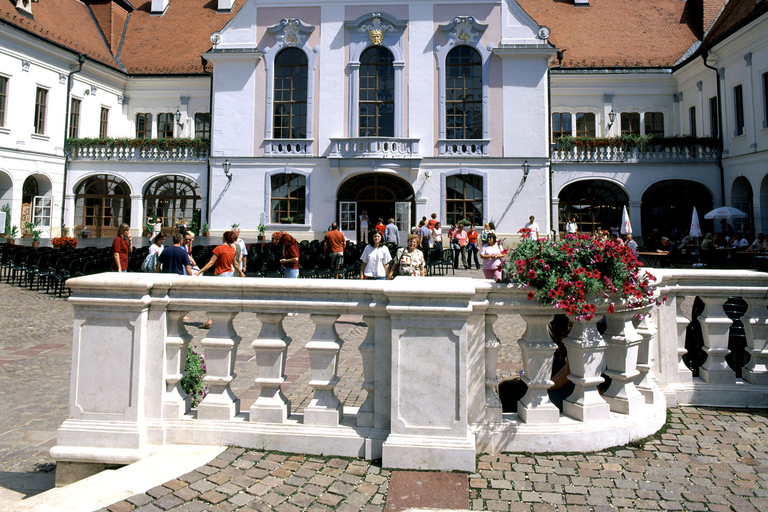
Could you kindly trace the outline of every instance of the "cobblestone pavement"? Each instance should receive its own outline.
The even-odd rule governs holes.
[[[471,510],[549,511],[672,510],[749,512],[768,510],[768,411],[681,407],[672,409],[666,431],[649,440],[621,448],[594,453],[553,455],[507,454],[479,457],[477,472],[469,475],[469,501]],[[274,510],[284,512],[303,510],[380,511],[386,508],[391,472],[370,461],[267,452],[231,447],[211,462],[190,473],[102,510],[112,511],[225,511]],[[53,469],[47,450],[55,444],[56,429],[67,416],[71,350],[72,307],[65,301],[0,283],[1,318],[6,326],[0,333],[0,397],[5,405],[5,414],[0,415],[0,476]],[[340,359],[339,397],[347,406],[358,406],[363,402],[361,358],[357,349],[367,330],[360,317],[343,316],[336,326],[344,342]],[[286,317],[285,329],[292,342],[289,349],[286,390],[295,411],[303,409],[310,394],[306,344],[314,328],[307,315]],[[258,394],[249,344],[258,334],[260,326],[254,315],[240,314],[235,320],[235,328],[243,339],[237,358],[233,391],[241,400],[241,409],[246,411]],[[525,329],[521,317],[501,316],[494,327],[502,343],[499,365],[500,376],[513,375],[522,367],[516,341]],[[198,328],[205,320],[203,313],[191,313],[187,327],[197,345],[206,332]],[[473,275],[476,271],[459,271],[456,275]]]

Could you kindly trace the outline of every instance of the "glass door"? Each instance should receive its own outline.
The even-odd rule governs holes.
[[[339,206],[339,228],[345,236],[348,239],[355,242],[358,240],[357,233],[357,203],[353,201],[340,201]]]
[[[410,231],[411,217],[411,202],[395,202],[395,223],[398,228],[399,234],[399,246],[406,246],[407,237]]]
[[[41,232],[41,238],[50,238],[52,210],[52,197],[48,196],[35,196],[33,199],[33,217],[32,222],[37,224],[38,228]]]

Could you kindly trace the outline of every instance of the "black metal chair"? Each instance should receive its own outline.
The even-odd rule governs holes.
[[[313,278],[317,277],[316,260],[311,254],[305,254],[299,257],[299,278]]]
[[[270,256],[265,260],[264,267],[264,273],[265,277],[283,277],[284,273],[284,268],[278,257]]]

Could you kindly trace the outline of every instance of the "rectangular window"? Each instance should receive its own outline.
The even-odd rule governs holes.
[[[157,124],[158,122],[157,130],[157,134],[158,138],[173,138],[174,120],[174,113],[162,113],[158,115]]]
[[[596,137],[595,120],[595,113],[576,113],[576,137]]]
[[[0,126],[5,126],[6,101],[7,93],[7,88],[8,78],[0,75]]]
[[[48,91],[46,89],[38,87],[36,93],[36,98],[34,116],[34,129],[36,134],[43,135],[45,132],[46,112],[47,102],[47,95]]]
[[[108,125],[109,109],[106,107],[102,107],[100,115],[99,136],[101,138],[106,138],[108,131]]]
[[[276,223],[292,223],[305,224],[306,183],[306,178],[302,174],[279,174],[271,176],[271,222]]]
[[[763,128],[768,128],[768,72],[762,74],[763,90],[764,117],[763,122]],[[2,125],[2,120],[0,117],[0,125]],[[0,108],[2,108],[2,105],[0,105]]]
[[[476,225],[481,225],[484,219],[483,210],[483,177],[478,175],[467,174],[465,175],[454,175],[446,178],[446,225],[455,224],[464,219],[468,220]]]
[[[733,88],[734,114],[734,119],[735,125],[734,136],[739,136],[744,134],[744,114],[742,86],[738,85]]]
[[[80,114],[81,100],[74,98],[71,99],[70,109],[69,130],[68,134],[69,138],[78,138],[79,134],[79,126]]]
[[[210,140],[211,118],[211,113],[195,113],[195,138],[206,139]]]
[[[718,107],[718,101],[716,97],[709,98],[710,120],[710,131],[711,137],[715,138],[719,137]]]
[[[645,135],[651,135],[659,137],[664,137],[664,122],[663,113],[659,112],[646,112],[644,118]]]
[[[697,136],[696,119],[696,111],[695,106],[689,107],[689,118],[690,134],[693,138]]]
[[[136,138],[152,138],[152,114],[148,113],[138,113],[136,116]]]
[[[556,139],[563,136],[571,136],[572,134],[571,113],[552,113],[552,138]]]
[[[640,135],[640,113],[636,112],[623,112],[620,117],[621,129],[621,134],[633,134]]]

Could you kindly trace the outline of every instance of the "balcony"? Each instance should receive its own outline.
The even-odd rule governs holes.
[[[421,158],[419,154],[419,145],[420,139],[410,138],[378,137],[358,137],[354,138],[331,138],[331,148],[329,158],[332,166],[358,165],[351,161],[363,159],[368,160],[384,160],[402,165],[411,166],[417,165]]]
[[[439,156],[444,157],[489,157],[490,139],[442,139],[438,141],[438,148]]]
[[[209,141],[205,139],[191,139],[180,138],[176,139],[68,139],[65,150],[69,160],[100,161],[191,161],[198,162],[207,160],[209,155]]]
[[[313,139],[265,139],[265,157],[313,157]]]
[[[630,309],[604,315],[608,325],[601,336],[594,321],[577,322],[566,340],[574,391],[558,409],[547,395],[556,346],[546,330],[553,310],[528,301],[523,287],[478,280],[436,277],[424,280],[366,281],[304,280],[248,278],[232,280],[152,274],[105,274],[69,279],[75,323],[69,417],[58,430],[54,459],[83,463],[126,463],[141,459],[163,444],[220,444],[332,456],[381,458],[385,468],[475,471],[478,453],[592,451],[625,444],[656,432],[666,422],[666,406],[687,404],[738,407],[764,407],[768,403],[767,292],[765,273],[746,271],[655,270],[657,292],[668,300],[640,321]],[[518,340],[528,392],[517,404],[517,412],[503,412],[497,393],[500,341],[493,328],[501,315],[518,315],[527,327]],[[314,397],[295,411],[287,397],[285,367],[291,340],[283,326],[289,312],[308,313],[315,330],[305,345],[311,374],[302,377],[312,389]],[[191,311],[202,312],[214,323],[200,344],[206,359],[209,392],[195,411],[180,385],[190,339],[183,318]],[[335,326],[341,315],[360,315],[366,327],[366,336],[355,348],[361,353],[363,376],[356,390],[337,390],[342,343]],[[731,322],[721,306],[732,296],[741,296],[748,306],[742,318],[749,359],[737,375],[726,360]],[[706,359],[695,378],[683,362],[690,309],[683,306],[684,298],[700,297],[706,306],[698,317]],[[256,317],[262,330],[244,346],[254,357],[238,357],[241,341],[233,321],[239,316]],[[244,411],[230,384],[241,375],[256,375],[243,389],[257,385],[258,398]],[[612,380],[607,390],[598,393],[602,369]]]
[[[696,139],[688,137],[675,137],[654,139],[643,137],[624,137],[611,138],[578,138],[568,137],[560,138],[552,144],[551,163],[717,163],[719,156],[719,147],[716,140],[708,138]]]

